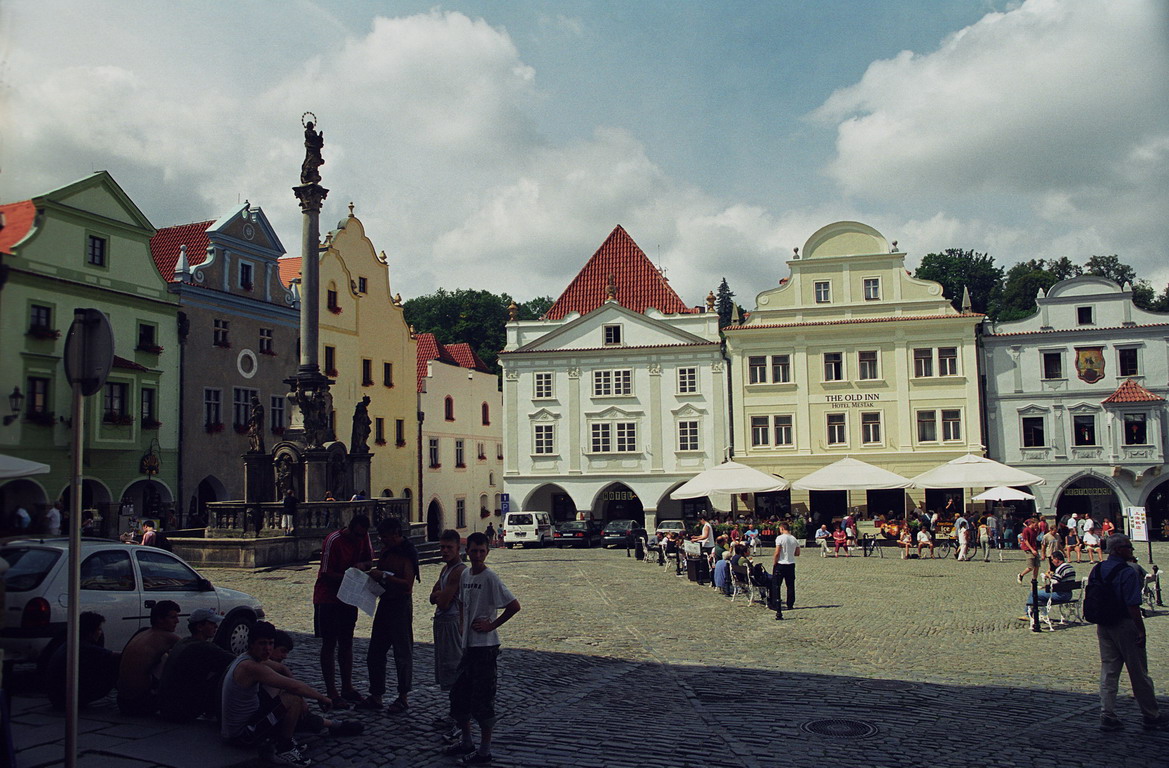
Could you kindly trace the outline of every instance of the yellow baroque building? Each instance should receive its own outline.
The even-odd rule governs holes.
[[[909,478],[965,453],[983,454],[976,333],[982,314],[954,310],[938,283],[912,278],[905,268],[905,256],[876,230],[858,222],[841,221],[818,230],[788,264],[791,273],[778,287],[761,292],[745,323],[723,328],[731,364],[732,414],[736,460],[794,481],[848,455]],[[787,491],[760,495],[755,505],[761,514],[811,511],[815,523],[827,522],[851,505],[863,514],[901,514],[908,498],[903,491],[870,491],[863,493]],[[932,509],[944,507],[949,498],[961,504],[962,490],[909,490],[909,500]]]
[[[388,260],[384,253],[377,253],[350,205],[349,215],[327,234],[319,250],[320,370],[336,382],[332,389],[335,438],[349,445],[354,409],[363,396],[370,396],[369,415],[373,423],[368,443],[373,454],[370,478],[370,495],[411,499],[412,517],[420,515],[415,505],[418,470],[418,432],[415,370],[417,345],[404,318],[401,300],[391,292]],[[300,274],[300,257],[281,258],[281,277],[289,283]]]

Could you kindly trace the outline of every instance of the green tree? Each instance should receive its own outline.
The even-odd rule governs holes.
[[[1165,296],[1158,297],[1153,287],[1145,280],[1139,279],[1134,268],[1120,261],[1117,254],[1106,256],[1093,256],[1086,261],[1084,268],[1084,274],[1096,275],[1112,280],[1122,286],[1126,283],[1132,286],[1134,304],[1143,309],[1155,310],[1167,300]]]
[[[1046,268],[1054,274],[1059,281],[1078,276],[1083,274],[1083,268],[1073,263],[1066,255],[1058,259],[1048,262]]]
[[[723,277],[717,290],[715,306],[716,311],[719,317],[719,326],[724,327],[730,324],[734,308],[733,298],[735,295],[729,288],[726,278]]]
[[[994,265],[994,258],[985,253],[951,248],[939,253],[926,254],[914,274],[915,278],[935,281],[943,286],[944,295],[949,298],[955,309],[961,310],[964,288],[970,291],[972,311],[987,313],[1002,285],[1003,269]]]
[[[988,312],[993,320],[1005,321],[1018,320],[1029,316],[1037,310],[1036,296],[1040,289],[1047,291],[1060,279],[1048,267],[1043,259],[1018,262],[1007,270],[1002,290]]]
[[[555,300],[550,296],[542,296],[536,297],[525,302],[517,303],[519,320],[535,320],[539,319],[550,309]]]

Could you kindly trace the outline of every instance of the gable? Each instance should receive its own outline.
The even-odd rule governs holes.
[[[585,411],[584,416],[589,419],[600,419],[604,420],[615,419],[632,419],[644,416],[644,411],[640,410],[628,410],[615,406],[611,406],[600,411]]]
[[[147,230],[152,234],[155,228],[107,171],[102,171],[34,198],[35,204],[49,203],[95,216],[133,228]]]
[[[657,318],[636,312],[612,301],[583,316],[571,318],[548,333],[514,351],[520,352],[631,348],[665,346],[717,344],[718,342],[695,334],[677,326],[683,324],[698,328],[692,316],[677,319],[667,316]],[[605,344],[604,328],[609,325],[620,326],[621,343],[609,346]]]

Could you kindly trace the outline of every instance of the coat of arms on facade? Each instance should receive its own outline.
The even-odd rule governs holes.
[[[1102,347],[1076,347],[1075,367],[1079,378],[1089,384],[1093,384],[1101,380],[1105,374],[1105,361]]]

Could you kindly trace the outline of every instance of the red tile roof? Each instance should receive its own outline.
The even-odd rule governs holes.
[[[842,325],[851,324],[889,322],[930,320],[963,318],[986,317],[981,313],[967,313],[913,316],[889,316],[858,318],[848,318],[832,320],[795,322],[752,325],[731,325],[722,327],[722,331],[748,331],[757,329],[814,326]]]
[[[112,367],[121,369],[145,372],[151,371],[150,369],[135,362],[114,354],[112,362]]]
[[[286,287],[290,287],[293,279],[298,278],[301,271],[301,256],[290,256],[288,257],[282,257],[278,259],[279,278]]]
[[[580,271],[546,314],[547,319],[560,319],[572,311],[583,315],[605,304],[610,274],[614,278],[616,290],[615,300],[628,309],[640,313],[651,307],[667,314],[689,314],[695,311],[685,305],[658,270],[622,227],[618,225]]]
[[[151,252],[157,269],[164,280],[175,283],[174,270],[179,257],[181,246],[186,245],[188,264],[193,267],[203,263],[206,257],[206,249],[209,243],[207,230],[216,220],[209,220],[159,229],[150,241]]]
[[[1151,392],[1132,379],[1127,379],[1107,398],[1101,402],[1105,404],[1118,403],[1159,402],[1163,402],[1165,398]]]
[[[671,349],[679,347],[719,346],[720,342],[712,341],[710,342],[689,342],[673,344],[668,343],[647,345],[624,345],[618,348],[621,351],[637,349]],[[521,351],[517,350],[505,351],[498,352],[500,356],[521,354],[537,354],[546,353],[563,354],[565,350],[558,348],[553,349],[537,349]],[[615,347],[592,347],[590,348],[572,348],[572,352],[576,353],[605,351],[614,352]]]
[[[469,343],[463,342],[453,344],[443,345],[451,357],[455,359],[460,367],[485,372],[489,372],[487,365],[481,360]]]
[[[420,393],[423,388],[423,382],[427,373],[427,364],[432,360],[438,360],[458,367],[459,362],[450,354],[445,346],[438,342],[432,333],[422,333],[417,335],[417,349],[416,360],[417,388]]]
[[[0,252],[11,254],[13,246],[25,237],[31,230],[35,220],[36,209],[32,201],[23,201],[0,206],[0,211],[4,216],[4,227],[0,232]]]
[[[1089,328],[1079,327],[1074,329],[1064,328],[1060,329],[1052,328],[1045,328],[1034,330],[1000,333],[986,333],[985,336],[1001,337],[1014,336],[1021,336],[1035,334],[1054,334],[1072,331],[1078,334],[1091,333],[1099,335],[1099,332],[1130,330],[1136,328],[1165,328],[1169,323],[1149,323],[1147,324],[1133,324],[1107,327],[1095,326]]]

